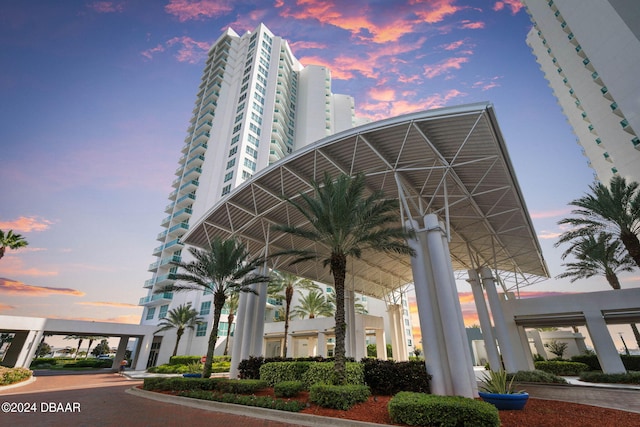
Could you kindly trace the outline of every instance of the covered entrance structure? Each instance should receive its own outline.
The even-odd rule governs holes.
[[[416,231],[416,238],[410,241],[417,254],[412,258],[381,253],[366,253],[362,259],[349,259],[347,278],[347,330],[346,355],[355,354],[353,292],[390,301],[389,295],[414,282],[428,372],[433,376],[431,387],[434,393],[473,397],[477,392],[455,282],[467,270],[478,287],[477,302],[487,316],[481,317],[483,331],[491,330],[483,291],[487,290],[501,350],[508,368],[518,367],[521,343],[512,341],[500,320],[496,286],[506,289],[513,284],[533,284],[549,275],[491,104],[480,103],[421,112],[372,123],[329,137],[302,148],[257,174],[212,207],[184,237],[184,243],[206,248],[213,237],[239,237],[254,255],[266,255],[290,248],[310,249],[327,254],[327,249],[314,242],[273,231],[272,224],[305,225],[306,219],[282,197],[295,199],[299,194],[312,191],[310,181],[321,179],[326,172],[331,175],[364,173],[369,190],[382,190],[386,197],[399,199],[398,222]],[[236,336],[232,357],[232,376],[239,361],[262,352],[263,332],[260,308],[266,295],[242,294]],[[284,256],[270,261],[268,266],[323,283],[333,283],[329,269],[310,261],[289,266],[291,259]],[[391,336],[392,342],[399,342],[398,337]]]

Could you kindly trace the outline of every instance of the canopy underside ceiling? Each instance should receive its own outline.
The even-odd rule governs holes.
[[[214,236],[241,238],[254,254],[269,254],[292,248],[311,248],[322,254],[328,253],[320,244],[271,230],[272,224],[288,224],[305,227],[306,219],[282,197],[295,199],[302,192],[312,191],[311,180],[320,180],[326,171],[331,175],[365,173],[368,190],[382,190],[386,197],[399,199],[398,225],[410,217],[418,220],[428,213],[436,213],[446,223],[450,237],[450,249],[454,270],[466,270],[486,265],[499,272],[502,279],[517,278],[522,284],[536,282],[549,275],[490,103],[484,103],[427,111],[369,124],[335,135],[303,148],[261,172],[235,190],[206,213],[184,238],[185,243],[204,248]],[[348,269],[347,286],[359,293],[379,298],[400,287],[413,281],[409,257],[369,252],[360,259],[350,259]],[[283,256],[272,260],[272,267],[325,283],[332,283],[331,273],[320,262],[308,261],[290,266],[291,258]]]

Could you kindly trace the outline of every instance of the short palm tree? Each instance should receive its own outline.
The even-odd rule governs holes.
[[[235,315],[238,309],[239,301],[239,297],[238,293],[232,293],[229,297],[226,303],[226,307],[228,310],[227,322],[228,324],[225,345],[223,355],[228,355],[229,341],[233,322],[235,318]]]
[[[0,259],[4,256],[7,249],[11,249],[14,250],[28,245],[28,242],[19,234],[14,234],[12,229],[5,233],[0,229]]]
[[[385,199],[381,191],[375,191],[366,196],[367,189],[364,174],[359,174],[353,177],[345,174],[339,175],[335,180],[326,172],[323,181],[312,181],[313,193],[300,193],[300,200],[285,199],[306,218],[307,224],[299,226],[283,224],[273,226],[274,229],[312,241],[328,252],[323,255],[309,249],[293,249],[280,252],[295,256],[294,263],[315,259],[321,259],[325,267],[329,267],[334,279],[336,294],[335,329],[336,336],[335,355],[335,365],[336,382],[340,384],[345,381],[345,336],[346,330],[344,297],[347,263],[349,257],[360,258],[366,251],[378,251],[402,254],[413,254],[405,240],[410,234],[403,228],[389,225],[397,222],[399,218],[397,199]]]
[[[197,325],[204,323],[204,319],[200,317],[198,311],[191,307],[190,303],[182,304],[173,309],[171,309],[158,325],[160,328],[155,333],[172,329],[176,329],[176,333],[177,337],[172,356],[176,356],[179,344],[180,341],[186,329],[194,330]]]
[[[202,377],[210,377],[214,351],[217,341],[219,323],[222,310],[230,294],[240,292],[252,292],[251,285],[258,283],[267,283],[270,278],[255,273],[256,269],[263,265],[263,261],[257,258],[252,259],[245,245],[234,238],[224,240],[216,236],[210,243],[210,250],[199,250],[191,247],[189,251],[194,258],[190,263],[181,262],[177,264],[183,271],[175,274],[176,283],[156,291],[160,293],[170,291],[180,292],[185,291],[202,290],[212,292],[214,309],[213,324],[209,337],[207,353]]]
[[[291,312],[291,304],[295,290],[305,289],[306,290],[319,289],[317,285],[308,279],[301,278],[293,274],[282,271],[272,271],[272,280],[270,286],[270,295],[283,299],[285,304],[284,309],[284,343],[282,347],[282,357],[286,357],[287,353],[287,342],[289,323]]]
[[[63,338],[66,340],[78,340],[78,342],[76,350],[74,354],[74,359],[77,359],[80,349],[82,343],[85,337],[84,336],[74,335],[68,335]]]
[[[360,302],[360,298],[356,298],[354,301],[354,305],[355,313],[360,314],[368,314],[368,310],[366,309],[365,305]],[[333,309],[334,310],[335,310],[336,298],[335,290],[327,295],[327,301],[332,305]]]
[[[566,271],[556,277],[561,278],[571,278],[572,283],[579,279],[583,279],[603,275],[611,287],[616,290],[621,289],[618,273],[633,271],[636,267],[635,263],[625,251],[620,241],[615,239],[607,233],[600,233],[595,237],[591,235],[574,240],[571,246],[562,254],[562,260],[571,254],[576,258],[576,262],[565,263]],[[637,343],[640,349],[640,333],[635,324],[630,324]]]
[[[331,317],[334,313],[334,307],[320,290],[312,290],[306,293],[298,291],[301,296],[298,301],[298,303],[291,311],[291,317],[298,317],[302,319],[307,318],[312,319],[316,317]]]
[[[601,183],[596,183],[590,186],[591,193],[571,202],[570,205],[578,207],[571,212],[575,217],[562,219],[558,224],[566,224],[576,227],[561,235],[555,246],[584,237],[596,235],[601,232],[605,232],[620,240],[636,265],[640,267],[640,241],[638,237],[640,233],[640,196],[639,185],[636,181],[627,184],[625,178],[613,176],[608,187]]]

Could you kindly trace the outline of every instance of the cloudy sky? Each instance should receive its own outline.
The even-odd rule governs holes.
[[[302,64],[324,64],[332,70],[333,92],[353,95],[357,113],[374,120],[431,108],[483,101],[492,101],[552,276],[562,272],[560,253],[553,245],[560,230],[556,223],[569,212],[568,202],[585,194],[594,177],[525,40],[532,23],[518,0],[352,0],[348,2],[309,0],[158,0],[88,1],[4,0],[0,5],[0,230],[12,229],[31,242],[27,249],[11,251],[0,261],[0,314],[119,321],[138,323],[142,310],[136,303],[147,293],[142,284],[152,276],[147,270],[160,228],[183,142],[208,48],[228,26],[240,34],[264,22],[275,34],[286,38]],[[526,289],[532,295],[609,289],[603,279],[573,283],[552,279]],[[640,287],[638,274],[624,277],[623,287]],[[472,306],[463,298],[465,313]]]

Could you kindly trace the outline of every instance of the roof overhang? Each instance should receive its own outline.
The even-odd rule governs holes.
[[[184,243],[206,248],[213,237],[238,237],[247,245],[251,253],[262,255],[292,248],[313,248],[323,254],[328,250],[318,244],[272,230],[272,224],[305,225],[305,218],[282,197],[295,198],[301,193],[312,191],[310,181],[321,179],[326,171],[331,175],[364,173],[369,190],[382,190],[386,197],[399,199],[398,225],[408,218],[420,218],[429,213],[437,213],[446,224],[450,240],[449,244],[454,270],[466,270],[488,265],[505,280],[516,278],[521,285],[534,283],[549,275],[491,103],[481,103],[425,111],[371,123],[326,138],[302,148],[260,172],[224,197],[193,225],[183,239]],[[359,293],[379,298],[413,281],[410,257],[367,252],[361,259],[350,259],[348,267],[347,286]],[[310,261],[290,266],[291,258],[272,259],[272,267],[324,283],[332,283],[331,273],[320,263]]]

